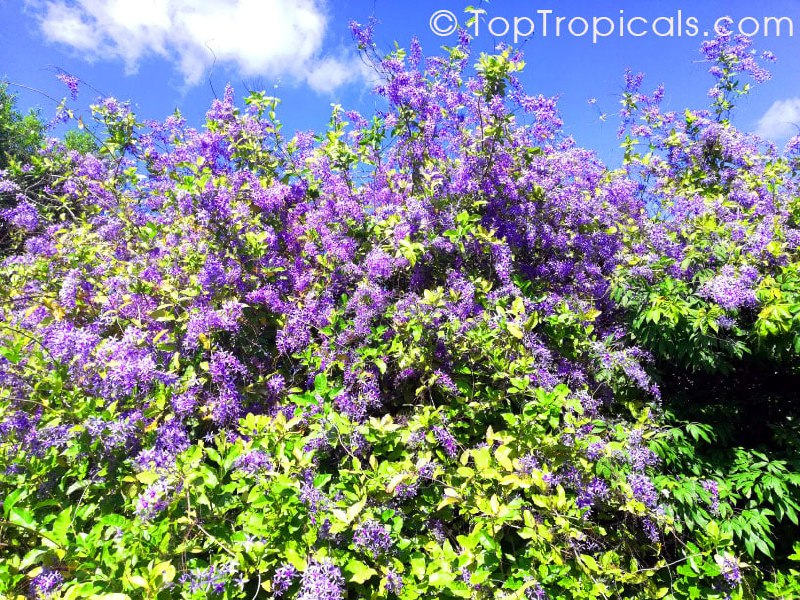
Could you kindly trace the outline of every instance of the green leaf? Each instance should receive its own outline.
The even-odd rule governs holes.
[[[34,529],[36,524],[35,518],[32,512],[26,509],[15,507],[10,510],[9,520],[11,523],[30,529]]]
[[[364,563],[356,559],[351,559],[345,567],[345,570],[349,575],[348,581],[361,584],[365,582],[375,575],[377,575],[377,571]]]
[[[427,561],[422,553],[416,552],[411,555],[410,562],[411,572],[415,577],[421,580],[425,578]]]
[[[508,322],[506,325],[507,329],[511,335],[518,339],[523,339],[524,333],[520,327],[513,323]]]
[[[53,522],[52,527],[51,538],[55,541],[63,546],[67,545],[68,541],[67,533],[71,525],[71,516],[72,512],[71,508],[64,508],[59,514],[55,521]]]
[[[127,577],[128,582],[136,589],[148,589],[149,587],[148,583],[146,579],[140,575],[132,575]]]
[[[506,470],[510,472],[514,471],[513,463],[509,457],[512,449],[508,446],[500,446],[495,453],[495,457],[499,464]]]
[[[18,487],[12,490],[5,498],[3,502],[3,506],[4,514],[8,516],[11,510],[16,503],[18,501],[23,497],[29,495],[25,487]]]
[[[591,572],[595,572],[596,573],[601,571],[595,559],[590,555],[585,554],[581,554],[578,558],[581,563]]]

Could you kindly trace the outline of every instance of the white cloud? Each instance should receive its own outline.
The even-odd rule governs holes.
[[[129,73],[135,72],[143,59],[158,56],[174,61],[188,86],[201,82],[214,61],[232,66],[243,76],[287,77],[293,80],[306,83],[315,90],[327,92],[363,76],[356,57],[344,50],[332,55],[323,53],[323,44],[328,22],[323,0],[31,0],[30,5],[36,13],[43,33],[48,40],[70,46],[90,60],[121,59]]]
[[[62,5],[52,5],[49,11],[47,20],[41,22],[43,32],[49,39],[65,43],[81,50],[88,50],[95,43],[93,39],[94,33],[91,28],[81,17]]]
[[[338,59],[331,57],[326,57],[320,61],[311,69],[307,75],[307,80],[310,86],[315,89],[324,92],[332,91],[341,85],[349,81],[358,76],[355,64],[347,64]]]
[[[776,142],[785,140],[800,133],[800,97],[796,97],[775,101],[760,119],[757,126],[756,133],[762,137]]]

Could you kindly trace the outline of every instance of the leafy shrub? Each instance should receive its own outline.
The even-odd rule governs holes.
[[[724,276],[746,248],[733,229],[770,221],[772,237],[793,235],[791,211],[780,203],[767,220],[757,210],[738,212],[724,257],[704,271],[694,270],[715,246],[704,239],[694,255],[681,243],[702,238],[707,217],[677,210],[686,177],[643,192],[635,173],[655,163],[630,151],[626,170],[611,171],[563,134],[554,99],[526,95],[514,74],[523,68],[522,56],[508,48],[479,58],[471,71],[468,37],[441,57],[423,58],[418,44],[379,58],[368,28],[354,25],[354,36],[383,78],[376,91],[387,107],[369,119],[336,106],[325,134],[283,136],[274,98],[255,92],[239,108],[230,89],[211,107],[203,130],[191,129],[177,113],[163,122],[140,123],[127,105],[109,97],[93,107],[96,146],[51,141],[33,161],[46,186],[24,191],[9,173],[3,184],[22,196],[5,219],[25,232],[24,249],[3,261],[0,379],[1,493],[0,591],[10,597],[109,598],[469,598],[744,597],[757,587],[777,594],[792,587],[788,569],[767,577],[764,564],[747,565],[738,557],[773,548],[774,527],[784,518],[796,523],[796,479],[787,462],[740,452],[731,477],[700,456],[717,431],[711,425],[687,426],[692,442],[662,405],[654,379],[690,364],[719,370],[754,347],[777,361],[792,361],[791,331],[760,329],[758,318],[706,296],[707,281]],[[787,241],[777,262],[760,248],[746,308],[773,302],[776,283],[795,258]],[[785,196],[790,188],[789,158],[742,159],[731,176],[758,185],[773,162]],[[716,118],[693,117],[686,122],[739,139],[720,108]],[[669,281],[671,308],[653,310],[654,288]],[[711,335],[724,315],[738,320],[722,342]],[[664,243],[680,247],[680,256],[656,257]],[[661,193],[660,214],[648,213],[648,203]],[[697,179],[710,199],[719,184]],[[698,178],[707,163],[684,166]],[[624,106],[642,103],[631,91]]]

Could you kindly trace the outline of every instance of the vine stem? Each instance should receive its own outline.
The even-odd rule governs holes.
[[[64,546],[44,532],[42,532],[33,527],[19,523],[14,522],[5,520],[0,520],[0,525],[5,526],[9,526],[24,530],[35,534],[40,537],[45,539],[54,544],[60,549],[64,549]]]
[[[234,559],[236,559],[237,555],[221,541],[215,536],[206,530],[200,523],[197,518],[192,519],[192,524],[198,527],[199,530],[209,539],[221,548]],[[187,512],[190,516],[192,514],[192,510],[189,492],[190,491],[186,490]]]

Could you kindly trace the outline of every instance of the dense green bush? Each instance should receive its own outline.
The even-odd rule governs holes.
[[[385,109],[368,118],[336,106],[326,132],[285,137],[276,115],[278,100],[256,92],[238,107],[231,89],[211,107],[203,130],[191,129],[177,113],[163,122],[140,123],[127,105],[107,97],[93,107],[93,136],[51,142],[1,179],[5,221],[18,233],[19,246],[2,262],[0,341],[0,593],[7,597],[136,598],[658,598],[792,597],[797,591],[798,468],[792,388],[799,347],[795,290],[798,233],[794,158],[737,131],[728,119],[741,72],[765,77],[741,40],[725,35],[703,46],[721,90],[709,112],[663,113],[630,74],[622,110],[628,134],[624,168],[612,171],[562,133],[554,99],[526,95],[515,75],[525,65],[511,48],[472,59],[467,36],[442,56],[424,58],[418,44],[379,58],[368,27],[354,26],[355,39],[380,74]],[[746,428],[754,410],[768,415],[760,436]]]

